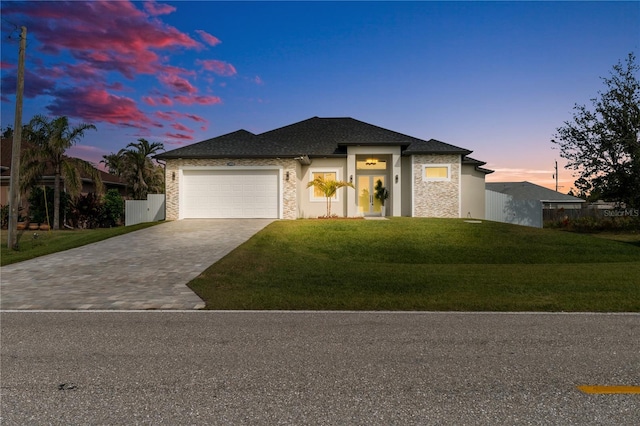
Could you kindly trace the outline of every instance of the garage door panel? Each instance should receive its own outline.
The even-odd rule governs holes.
[[[188,218],[277,218],[279,211],[279,197],[278,170],[184,170],[183,175],[183,183],[181,189],[183,193],[183,217]]]

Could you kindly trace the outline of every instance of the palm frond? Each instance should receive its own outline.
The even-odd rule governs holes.
[[[73,163],[73,161],[64,161],[61,165],[61,175],[64,180],[65,187],[67,193],[73,197],[77,196],[81,193],[82,187],[81,175]]]

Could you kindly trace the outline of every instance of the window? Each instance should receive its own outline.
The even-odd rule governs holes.
[[[310,173],[310,182],[314,180],[319,177],[322,177],[325,181],[332,180],[338,180],[337,175],[337,171],[315,171]],[[312,201],[326,201],[326,197],[322,191],[316,187],[310,187]],[[332,198],[333,200],[337,200],[338,191]]]
[[[429,165],[423,165],[423,181],[450,181],[450,165],[431,164]]]

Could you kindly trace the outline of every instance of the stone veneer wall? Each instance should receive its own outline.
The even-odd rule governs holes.
[[[460,179],[460,155],[415,155],[413,159],[414,192],[413,197],[414,202],[413,215],[416,217],[439,217],[458,218],[460,215],[459,197]],[[423,164],[450,164],[451,181],[439,181],[427,182],[423,180],[422,171]]]
[[[283,209],[283,219],[297,219],[297,213],[296,184],[298,178],[296,174],[297,162],[293,159],[250,159],[225,158],[221,159],[170,159],[166,160],[166,172],[165,176],[166,184],[166,220],[177,220],[179,217],[179,194],[180,176],[179,169],[185,167],[228,167],[230,171],[235,167],[262,166],[282,167]],[[226,166],[230,162],[234,162],[235,166]],[[286,173],[289,172],[289,181],[286,180]],[[173,172],[175,172],[175,180],[172,179]]]

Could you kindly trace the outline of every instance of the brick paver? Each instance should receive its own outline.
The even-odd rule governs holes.
[[[0,309],[5,310],[62,309],[85,310],[116,309],[201,309],[205,303],[187,287],[187,283],[272,221],[268,219],[204,219],[173,221],[74,249],[6,266],[0,268]]]

